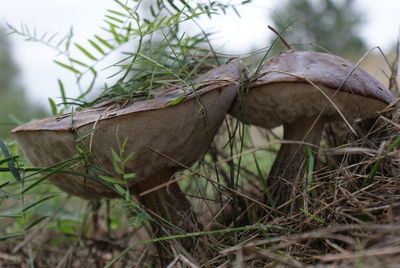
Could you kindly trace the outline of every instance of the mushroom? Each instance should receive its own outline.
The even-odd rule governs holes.
[[[282,139],[296,142],[282,144],[268,176],[267,183],[269,190],[277,205],[281,205],[295,197],[299,192],[299,186],[302,182],[297,179],[302,179],[301,168],[306,160],[305,144],[319,145],[324,126],[329,121],[343,119],[349,124],[349,120],[368,118],[372,116],[394,100],[393,96],[390,91],[373,77],[349,61],[331,54],[308,51],[293,52],[283,53],[276,57],[269,59],[261,68],[259,78],[252,83],[248,92],[243,98],[238,97],[230,112],[234,116],[246,123],[270,129],[283,124],[284,135]],[[296,205],[292,202],[292,211]]]
[[[137,177],[127,180],[129,190],[136,195],[140,203],[153,214],[158,215],[186,232],[197,231],[200,226],[190,204],[176,182],[170,181],[176,171],[192,164],[203,156],[238,93],[240,76],[245,66],[239,61],[234,61],[213,70],[194,82],[195,90],[189,87],[170,90],[152,91],[153,99],[135,101],[122,107],[114,102],[105,103],[77,112],[28,123],[14,129],[12,133],[22,151],[35,167],[47,167],[78,155],[77,145],[86,147],[86,168],[92,166],[99,167],[89,169],[96,175],[102,175],[99,169],[106,171],[109,177],[122,179],[113,165],[112,149],[117,153],[125,141],[124,156],[133,154],[133,159],[126,162],[124,173],[129,174],[134,173]],[[96,180],[65,173],[56,173],[48,179],[64,191],[87,199],[108,198],[116,197],[115,191]],[[87,172],[84,166],[80,166],[76,171]],[[184,95],[184,98],[178,103],[172,103]],[[182,240],[184,245],[192,243]],[[153,191],[148,191],[155,187],[160,187]],[[170,227],[169,232],[175,232]]]

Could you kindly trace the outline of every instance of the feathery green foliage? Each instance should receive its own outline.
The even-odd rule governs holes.
[[[84,44],[79,44],[73,41],[73,30],[63,36],[46,33],[39,35],[37,31],[23,24],[20,29],[8,24],[10,32],[23,36],[27,40],[41,43],[57,51],[60,56],[53,62],[71,73],[75,76],[77,85],[80,90],[81,94],[75,98],[68,97],[61,81],[58,82],[63,102],[56,105],[61,109],[55,109],[55,101],[49,100],[53,114],[60,114],[70,105],[85,107],[101,101],[110,99],[125,100],[140,98],[152,98],[151,91],[168,83],[178,83],[189,86],[191,77],[206,70],[210,64],[219,64],[209,40],[211,34],[206,32],[194,23],[190,25],[199,28],[194,34],[182,30],[185,23],[194,22],[202,16],[211,17],[218,14],[226,13],[228,9],[236,10],[234,5],[221,3],[217,1],[193,4],[185,1],[129,1],[113,0],[113,8],[107,9],[104,18],[103,35],[95,34]],[[104,84],[99,95],[93,99],[93,92],[98,85],[98,74],[104,70],[112,70],[112,74],[108,77],[113,79],[110,85]],[[107,58],[117,54],[123,55],[118,61],[107,67],[100,67]],[[240,4],[246,4],[252,1],[245,1]]]

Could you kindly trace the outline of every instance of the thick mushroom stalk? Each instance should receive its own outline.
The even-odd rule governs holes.
[[[318,146],[322,135],[326,119],[316,117],[302,117],[291,123],[284,123],[283,128],[284,134],[283,138],[285,142],[281,146],[269,174],[267,182],[270,190],[274,194],[272,198],[275,202],[275,206],[279,206],[290,200],[294,200],[298,194],[301,194],[302,185],[304,184],[303,178],[302,169],[306,161],[306,154],[305,147],[307,144]],[[293,212],[296,206],[296,202],[292,202],[291,206]]]
[[[284,139],[292,141],[296,143],[283,144],[272,167],[268,180],[269,190],[278,205],[284,204],[302,191],[302,180],[305,174],[303,164],[306,157],[304,142],[318,146],[325,122],[336,120],[345,120],[347,124],[351,124],[351,120],[367,118],[373,116],[394,100],[392,92],[370,75],[347,60],[331,54],[307,51],[284,53],[265,62],[260,71],[261,76],[250,85],[250,89],[243,98],[238,97],[229,113],[243,122],[269,129],[284,125]],[[299,208],[298,204],[293,201],[293,206]]]
[[[162,170],[151,176],[146,179],[146,183],[138,183],[133,189],[139,201],[157,221],[158,224],[153,224],[153,231],[156,236],[166,235],[161,228],[167,229],[169,233],[176,233],[177,229],[183,232],[196,232],[201,231],[202,227],[198,220],[191,204],[176,182],[169,183],[175,172],[176,168],[172,168]],[[188,238],[181,241],[185,248],[193,248],[195,245],[196,239],[192,238]],[[159,187],[161,182],[167,184],[167,186]]]
[[[112,151],[134,156],[123,164],[127,172],[136,174],[135,179],[127,179],[120,186],[129,188],[130,192],[135,194],[137,198],[155,219],[162,218],[171,224],[162,224],[164,228],[155,228],[156,235],[198,231],[201,226],[197,219],[189,202],[176,182],[152,191],[148,191],[169,182],[175,172],[185,166],[190,166],[204,155],[238,92],[241,75],[245,71],[244,66],[240,61],[233,61],[228,64],[216,68],[194,81],[195,88],[180,87],[174,90],[168,89],[153,90],[154,98],[146,100],[133,100],[125,105],[111,101],[74,113],[33,122],[20,126],[11,132],[27,158],[37,167],[46,167],[74,157],[79,153],[85,155],[85,165],[74,166],[76,172],[84,173],[91,169],[93,175],[100,175],[99,170],[106,171],[108,177],[121,180],[125,178],[116,170]],[[89,199],[117,197],[116,192],[92,177],[83,177],[65,173],[58,173],[50,177],[50,181],[66,192]],[[178,240],[189,250],[195,244],[192,238]],[[163,233],[157,229],[168,231]]]

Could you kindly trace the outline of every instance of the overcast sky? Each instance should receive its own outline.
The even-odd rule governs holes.
[[[103,24],[103,17],[107,8],[113,7],[112,0],[0,0],[0,26],[6,27],[5,22],[18,26],[23,22],[41,33],[45,32],[66,34],[72,25],[74,29],[74,40],[79,43],[83,43],[95,33],[101,33],[100,28]],[[56,55],[54,51],[42,45],[24,41],[21,37],[13,35],[10,38],[13,56],[18,65],[21,72],[21,82],[32,100],[46,105],[48,97],[57,98],[59,94],[56,79],[61,78],[65,84],[70,96],[76,96],[77,92],[72,75],[52,62]],[[224,50],[233,53],[241,53],[247,51],[251,48],[259,48],[265,46],[265,38],[268,34],[267,25],[271,23],[268,17],[274,10],[279,0],[255,0],[253,5],[240,9],[241,18],[236,17],[233,12],[228,16],[214,17],[212,22],[204,21],[204,26],[219,32],[217,39],[219,46],[224,46]],[[356,5],[366,16],[364,26],[360,33],[365,39],[369,47],[379,45],[385,50],[389,49],[394,43],[398,37],[400,24],[400,0],[357,0]]]

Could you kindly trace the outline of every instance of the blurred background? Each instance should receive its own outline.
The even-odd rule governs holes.
[[[396,0],[288,0],[284,1],[270,0],[254,0],[250,4],[236,7],[240,16],[233,10],[229,10],[226,15],[216,16],[210,20],[206,17],[198,21],[204,30],[216,33],[211,38],[216,51],[239,56],[261,48],[267,47],[275,36],[266,28],[269,24],[280,30],[292,22],[284,36],[291,44],[316,44],[333,53],[356,61],[374,46],[380,46],[389,57],[394,53],[399,34],[400,20],[400,1]],[[58,78],[62,80],[69,98],[79,94],[73,75],[53,62],[59,56],[57,51],[40,42],[32,42],[14,34],[9,35],[11,25],[18,29],[26,26],[31,32],[36,31],[38,35],[46,33],[53,34],[58,32],[61,37],[73,30],[75,43],[84,43],[95,34],[102,34],[101,28],[106,10],[116,5],[113,1],[105,0],[39,0],[35,1],[19,0],[2,0],[0,6],[0,137],[7,138],[9,131],[17,125],[30,120],[44,117],[50,113],[48,98],[59,100]],[[383,58],[376,48],[361,65],[374,76],[386,83],[385,72],[388,69]],[[98,87],[107,81],[106,69],[104,73],[100,72]],[[295,47],[297,50],[317,49],[313,45],[300,45]],[[119,55],[114,55],[105,64],[110,64],[118,60]],[[190,32],[193,26],[187,25],[185,31]]]

